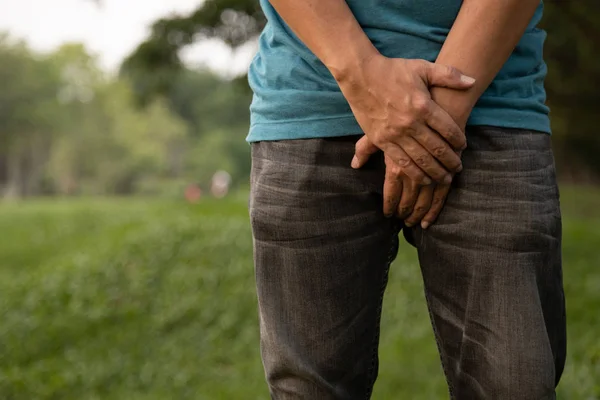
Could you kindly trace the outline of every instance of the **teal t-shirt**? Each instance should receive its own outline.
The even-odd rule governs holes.
[[[267,0],[260,1],[268,22],[259,39],[259,49],[250,66],[248,79],[254,94],[251,106],[251,125],[247,141],[277,140],[326,137],[362,134],[361,130],[335,80],[324,65],[298,38],[284,22]],[[468,121],[468,125],[483,125],[534,130],[550,133],[550,128],[544,83],[547,69],[543,59],[543,46],[546,35],[544,31],[536,27],[542,16],[544,6],[541,2],[524,35],[509,59],[477,103]],[[458,14],[462,0],[347,0],[348,5],[365,32],[378,50],[386,57],[435,60]]]

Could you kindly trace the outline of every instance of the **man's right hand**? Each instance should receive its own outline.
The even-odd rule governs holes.
[[[475,81],[451,67],[432,63],[422,60],[391,59],[377,53],[364,61],[360,67],[349,71],[332,71],[358,122],[371,142],[395,162],[409,178],[424,185],[430,184],[432,180],[439,183],[450,184],[453,174],[461,171],[462,167],[461,161],[456,153],[466,148],[466,139],[464,133],[448,113],[433,101],[430,94],[430,87],[444,87],[462,90],[471,88]]]

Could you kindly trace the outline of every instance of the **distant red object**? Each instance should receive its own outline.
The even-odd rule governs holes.
[[[202,191],[198,185],[195,184],[191,184],[186,187],[185,192],[185,196],[186,200],[190,203],[196,203],[201,199],[202,195]]]

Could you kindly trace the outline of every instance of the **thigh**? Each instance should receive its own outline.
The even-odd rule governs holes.
[[[370,392],[377,368],[378,323],[382,297],[389,265],[397,250],[397,223],[382,216],[382,189],[384,173],[384,165],[381,155],[376,155],[363,170],[355,171],[350,168],[356,138],[341,138],[255,143],[252,149],[251,199],[250,212],[253,232],[263,361],[272,396],[278,399],[316,398],[323,399],[365,399]]]
[[[416,239],[424,280],[426,295],[447,378],[455,397],[459,399],[554,399],[554,389],[563,368],[565,353],[565,314],[561,267],[561,217],[550,138],[546,133],[479,127],[468,131],[468,147],[463,156],[464,171],[456,177],[453,188],[437,223],[427,231],[415,230]]]

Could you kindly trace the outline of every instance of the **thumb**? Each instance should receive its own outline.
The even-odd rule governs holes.
[[[464,74],[457,69],[450,66],[441,64],[427,63],[425,70],[425,79],[429,86],[435,86],[461,90],[462,89],[469,89],[474,85],[475,79]]]
[[[367,162],[371,155],[379,151],[379,148],[374,145],[366,135],[365,135],[356,143],[355,148],[355,154],[351,164],[352,168],[356,169],[360,168]]]

